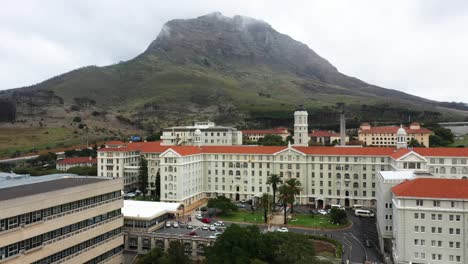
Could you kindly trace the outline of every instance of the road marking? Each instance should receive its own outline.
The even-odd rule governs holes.
[[[351,232],[350,236],[356,240],[362,247],[365,253],[365,259],[367,262],[368,258],[366,249],[359,239],[357,239]]]

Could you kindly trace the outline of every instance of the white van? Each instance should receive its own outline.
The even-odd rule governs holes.
[[[344,210],[346,209],[342,206],[338,204],[334,205],[332,203],[331,208],[341,209],[339,210]]]
[[[372,211],[366,210],[358,209],[356,210],[355,211],[355,216],[362,217],[374,217],[374,213],[370,212]]]

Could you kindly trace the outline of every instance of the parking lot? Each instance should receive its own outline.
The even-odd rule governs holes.
[[[215,238],[215,236],[220,234],[224,231],[225,227],[220,225],[215,227],[214,224],[205,224],[200,221],[195,219],[186,224],[184,223],[178,225],[178,227],[174,227],[173,224],[169,226],[164,225],[164,227],[155,231],[155,233],[162,233],[183,235],[194,236],[209,238]],[[210,230],[210,226],[214,226],[211,228]],[[211,230],[214,228],[216,230]],[[191,228],[186,227],[190,226]]]

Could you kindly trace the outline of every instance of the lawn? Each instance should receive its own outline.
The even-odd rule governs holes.
[[[338,225],[330,223],[330,217],[326,215],[310,215],[296,214],[294,217],[295,219],[290,220],[289,225],[293,225],[300,226],[316,228],[339,228],[345,226],[343,225]]]
[[[455,141],[454,143],[450,144],[451,147],[464,146],[468,146],[468,135],[466,135],[465,134],[464,139]]]
[[[241,222],[247,222],[251,223],[262,224],[264,223],[263,219],[263,215],[262,213],[243,211],[239,211],[235,212],[232,212],[230,215],[226,216],[219,216],[220,219],[224,221]]]

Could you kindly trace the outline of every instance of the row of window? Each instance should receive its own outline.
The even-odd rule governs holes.
[[[438,214],[432,213],[431,216],[431,220],[438,221],[443,221],[444,219],[443,214]],[[456,215],[450,214],[448,220],[451,221],[457,221],[457,222],[461,221],[461,215]],[[424,220],[425,218],[425,213],[414,213],[414,218]]]
[[[120,235],[122,231],[121,228],[118,228],[113,230],[93,238],[78,244],[56,253],[52,255],[37,261],[36,261],[31,264],[47,264],[58,261],[61,259],[68,257],[68,256],[85,249],[93,246],[103,241],[116,236]]]
[[[85,264],[96,264],[100,263],[113,256],[119,254],[123,251],[123,246],[119,246],[98,256],[84,263]]]
[[[449,241],[448,244],[449,248],[454,249],[460,249],[461,247],[461,242],[459,242]],[[442,242],[444,241],[436,240],[431,240],[431,246],[433,247],[437,247],[442,248],[444,243]],[[424,239],[414,239],[414,245],[419,246],[425,246],[426,244],[426,240]]]
[[[108,193],[64,204],[35,211],[28,213],[7,218],[0,219],[0,232],[3,231],[19,227],[19,226],[41,221],[45,218],[51,216],[55,215],[87,206],[96,204],[100,202],[112,199],[116,197],[121,197],[121,191],[116,191]]]
[[[35,248],[41,246],[43,243],[66,234],[76,231],[117,216],[121,215],[121,210],[119,209],[107,213],[84,220],[67,226],[50,231],[46,233],[11,244],[0,248],[0,259],[7,258],[18,254],[22,250],[27,250]]]

